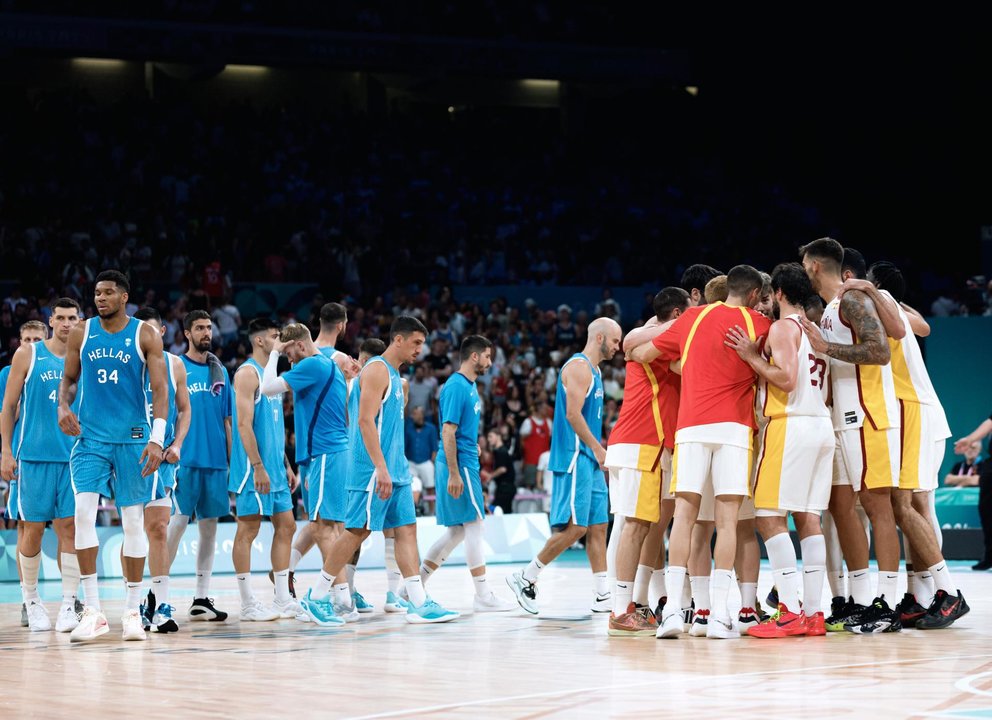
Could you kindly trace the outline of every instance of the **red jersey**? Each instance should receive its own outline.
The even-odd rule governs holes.
[[[522,440],[523,458],[523,464],[536,466],[542,453],[550,449],[551,437],[551,421],[545,418],[537,422],[532,415],[529,419],[532,431]]]
[[[660,395],[663,375],[668,373],[669,361],[656,360],[649,364],[627,362],[623,401],[618,418],[609,437],[610,444],[632,444],[656,446],[660,447],[663,443],[666,435],[660,403]]]
[[[676,430],[720,423],[735,423],[756,430],[754,406],[756,374],[725,342],[727,330],[734,326],[742,326],[752,340],[766,337],[772,321],[755,311],[745,307],[733,307],[720,302],[690,308],[666,331],[652,342],[661,352],[660,360],[682,360],[682,384]]]

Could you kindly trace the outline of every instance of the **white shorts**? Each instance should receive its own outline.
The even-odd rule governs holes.
[[[653,471],[622,467],[608,467],[610,507],[612,514],[632,518],[656,524],[660,519],[661,468],[657,468]]]
[[[773,418],[762,429],[755,468],[754,503],[760,516],[783,515],[787,512],[819,512],[828,509],[836,438],[830,417],[795,416]]]
[[[750,496],[750,480],[753,456],[752,449],[727,444],[704,442],[683,442],[675,444],[671,489],[673,493],[693,493],[703,495],[704,488],[709,487],[713,495],[731,495]]]
[[[433,461],[427,461],[420,463],[415,463],[408,460],[411,476],[420,480],[424,489],[433,489],[435,486],[435,465]]]
[[[901,416],[902,420],[900,429],[902,454],[899,476],[899,488],[916,492],[926,492],[935,490],[938,485],[939,470],[943,462],[946,447],[946,423],[939,408],[928,405],[900,401]]]
[[[715,522],[715,498],[712,492],[706,492],[701,495],[700,509],[697,518],[697,522]],[[746,520],[755,518],[756,512],[754,502],[752,497],[745,497],[741,504],[738,515],[738,520]]]
[[[883,430],[875,430],[867,421],[861,428],[839,431],[835,431],[837,442],[834,457],[834,469],[832,485],[849,485],[857,492],[863,489],[894,488],[899,487],[900,449],[900,428],[896,427]]]
[[[664,447],[660,460],[660,464],[662,476],[662,481],[661,500],[674,500],[675,496],[671,491],[672,471],[672,450]]]

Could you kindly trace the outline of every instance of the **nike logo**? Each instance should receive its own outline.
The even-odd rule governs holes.
[[[792,575],[796,574],[796,571],[783,571],[783,577],[791,577]]]
[[[94,335],[89,335],[88,338],[91,339],[98,337],[98,334],[92,334]]]
[[[941,615],[946,618],[950,616],[956,609],[959,603],[957,599],[952,605],[946,608],[941,608]]]
[[[820,571],[815,570],[809,571],[811,570],[804,570],[804,574],[810,574],[815,573]]]

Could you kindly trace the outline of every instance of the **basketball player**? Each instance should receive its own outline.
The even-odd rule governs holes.
[[[168,528],[172,507],[172,496],[175,491],[177,465],[181,457],[182,446],[190,428],[190,405],[187,387],[185,366],[177,355],[164,351],[169,407],[165,435],[165,449],[162,463],[159,468],[159,475],[167,495],[145,504],[144,519],[145,531],[148,538],[148,564],[151,577],[151,587],[141,609],[143,621],[146,630],[154,626],[158,633],[176,632],[179,628],[173,616],[174,607],[169,603],[169,575],[170,557],[168,545]],[[133,316],[149,324],[160,336],[164,336],[164,328],[159,312],[152,307],[142,307]],[[146,401],[151,409],[152,393],[150,383],[146,387]]]
[[[730,619],[727,602],[737,547],[737,521],[742,500],[749,495],[752,443],[754,428],[754,371],[724,344],[725,334],[731,326],[743,324],[751,340],[765,337],[771,322],[753,309],[760,297],[762,277],[754,267],[739,264],[728,272],[728,301],[687,309],[665,334],[633,351],[632,358],[639,362],[650,362],[659,357],[670,361],[681,360],[682,385],[673,462],[672,490],[676,495],[676,508],[670,540],[666,585],[668,598],[681,598],[689,559],[691,531],[699,512],[701,496],[711,482],[714,496],[714,517],[717,529],[713,574],[710,584],[711,611],[707,628],[707,638],[734,638],[740,635]],[[657,634],[663,638],[678,637],[684,630],[681,610],[669,602]]]
[[[86,606],[79,624],[71,633],[71,641],[89,641],[108,632],[109,627],[100,605],[97,572],[98,536],[95,528],[100,495],[114,497],[120,513],[123,532],[122,564],[127,586],[122,637],[126,640],[146,640],[140,613],[141,580],[148,546],[143,525],[144,504],[167,496],[157,469],[162,462],[168,413],[167,381],[161,336],[150,326],[125,314],[130,284],[121,272],[107,269],[96,276],[95,303],[98,314],[73,328],[69,335],[63,376],[58,391],[58,421],[63,432],[77,438],[70,455],[70,473],[75,496],[75,542]],[[151,424],[145,394],[146,372],[153,392]],[[78,416],[71,408],[79,393]]]
[[[22,324],[19,330],[19,337],[21,345],[44,341],[48,334],[47,330],[40,321],[31,320]],[[6,502],[6,518],[11,519],[17,519],[17,482],[15,478],[8,483],[8,488]],[[0,404],[4,395],[11,368],[9,364],[0,370]],[[21,626],[26,628],[30,625],[26,603],[22,603],[21,614]],[[75,602],[75,606],[78,616],[82,611],[82,606],[77,598]],[[23,577],[18,560],[17,565],[19,578]],[[19,538],[21,531],[19,525],[17,530]],[[16,455],[16,438],[13,447]],[[60,547],[60,556],[64,549]],[[16,407],[15,409],[15,423],[16,421]],[[4,454],[0,450],[0,457]],[[74,551],[74,544],[71,549]]]
[[[542,549],[526,568],[505,578],[522,608],[532,614],[538,614],[537,581],[543,568],[585,535],[588,556],[594,579],[593,612],[609,612],[612,608],[612,593],[608,583],[606,559],[606,532],[608,520],[608,490],[603,473],[606,452],[602,445],[602,409],[604,393],[599,365],[612,359],[620,346],[621,328],[613,319],[601,317],[592,321],[587,329],[588,338],[583,351],[572,356],[561,368],[557,385],[549,468],[553,473],[550,522],[554,532]]]
[[[261,392],[270,398],[293,391],[295,417],[302,417],[302,426],[307,432],[297,437],[297,455],[306,459],[308,468],[307,514],[314,529],[314,536],[326,563],[347,512],[345,482],[349,466],[349,451],[347,417],[347,388],[344,375],[334,362],[315,347],[308,327],[298,323],[290,323],[280,331],[278,341],[272,345],[262,376]],[[280,353],[285,354],[294,366],[281,376],[276,376]],[[349,615],[353,611],[350,595],[334,609],[336,614]],[[330,624],[339,624],[344,620],[336,617]]]
[[[468,335],[462,341],[460,348],[461,363],[458,372],[451,375],[441,388],[439,406],[441,446],[435,464],[437,495],[437,524],[446,527],[445,532],[429,549],[419,570],[425,587],[428,579],[444,562],[455,548],[464,540],[466,560],[475,588],[473,604],[475,612],[501,612],[516,609],[516,603],[504,601],[495,595],[487,581],[484,554],[483,524],[485,519],[486,495],[481,481],[478,439],[481,405],[476,386],[478,378],[491,368],[493,343],[480,335]]]
[[[285,455],[285,435],[282,394],[263,395],[260,390],[263,368],[280,336],[277,324],[266,318],[256,318],[249,323],[248,336],[253,355],[234,373],[235,406],[234,421],[236,432],[233,439],[229,490],[236,495],[237,528],[232,554],[241,600],[240,620],[254,622],[296,618],[303,609],[289,593],[289,567],[291,546],[296,525],[292,497],[297,481]],[[274,605],[270,608],[257,599],[251,587],[251,546],[258,534],[263,517],[269,517],[273,526],[273,536],[270,555],[275,588]]]
[[[650,580],[659,556],[663,562],[663,537],[674,512],[674,498],[668,498],[671,464],[671,449],[679,383],[669,382],[675,376],[666,361],[657,360],[647,365],[627,361],[624,401],[617,421],[610,435],[606,455],[606,465],[610,474],[609,486],[612,510],[615,516],[613,533],[619,535],[615,564],[616,580],[613,611],[609,617],[608,630],[609,635],[655,635],[657,623],[648,598]],[[654,297],[655,318],[650,331],[639,333],[639,343],[648,342],[658,335],[688,307],[689,295],[680,287],[667,287]],[[649,563],[639,565],[649,536],[652,542],[648,551]],[[672,422],[666,430],[666,420]]]
[[[780,319],[771,324],[764,352],[738,326],[727,332],[727,343],[759,375],[758,405],[763,415],[755,473],[754,494],[758,528],[766,547],[778,595],[778,615],[748,629],[749,636],[764,638],[826,634],[821,603],[825,573],[826,550],[818,516],[829,504],[834,443],[833,428],[826,402],[828,359],[815,354],[800,325],[805,298],[814,292],[803,267],[796,262],[777,265],[771,277],[774,310]],[[787,513],[791,513],[800,538],[803,558],[803,592],[800,612],[798,563],[787,523]]]
[[[396,561],[402,573],[409,604],[405,618],[412,623],[438,623],[454,620],[459,614],[444,608],[426,595],[419,572],[420,561],[416,538],[416,515],[404,451],[403,418],[405,395],[398,369],[401,364],[414,362],[419,355],[428,333],[420,321],[410,316],[398,316],[390,328],[391,342],[381,356],[371,358],[363,368],[349,399],[350,408],[357,408],[358,421],[350,426],[350,443],[352,466],[348,479],[348,509],[345,532],[335,541],[316,585],[310,589],[303,602],[304,608],[313,621],[321,625],[329,624],[335,616],[330,594],[333,587],[338,604],[350,604],[344,566],[371,531],[394,530]]]
[[[41,545],[46,523],[51,522],[58,539],[63,598],[55,627],[56,632],[71,632],[80,622],[75,606],[79,582],[79,568],[75,552],[74,523],[75,506],[68,465],[72,440],[61,432],[53,434],[57,424],[57,389],[63,373],[68,336],[80,320],[80,306],[72,298],[60,298],[54,305],[49,321],[53,336],[37,342],[24,341],[25,329],[32,338],[47,332],[37,327],[38,321],[29,321],[30,327],[22,327],[22,344],[14,354],[4,395],[0,426],[3,446],[0,473],[10,483],[17,482],[12,493],[18,526],[18,559],[22,577],[22,594],[31,632],[47,631],[53,628],[37,589],[41,558]]]
[[[805,319],[800,319],[814,351],[829,356],[833,422],[837,441],[830,512],[837,529],[847,567],[852,600],[826,620],[827,630],[865,633],[898,631],[901,627],[899,615],[893,611],[897,590],[900,549],[890,494],[899,482],[899,411],[890,362],[891,356],[882,314],[890,314],[899,319],[893,302],[876,303],[863,291],[853,289],[841,294],[844,249],[835,239],[821,238],[799,248],[803,265],[816,291],[826,303],[819,328]],[[870,586],[868,545],[855,509],[856,493],[870,520],[878,567],[878,588],[873,601]],[[899,324],[899,339],[906,331]]]
[[[189,620],[223,622],[229,614],[218,609],[208,595],[216,548],[217,519],[230,515],[230,499],[228,493],[228,477],[232,430],[233,395],[226,369],[210,351],[212,340],[212,324],[209,314],[203,310],[193,310],[185,315],[183,323],[188,349],[181,359],[187,370],[187,384],[191,407],[191,426],[177,473],[177,483],[174,498],[175,511],[170,520],[168,535],[171,558],[173,563],[185,530],[192,517],[197,521],[198,538],[195,594],[188,611]]]
[[[900,407],[901,457],[898,488],[893,489],[891,498],[896,521],[906,543],[909,585],[915,585],[915,567],[921,564],[929,570],[921,579],[922,586],[931,578],[936,588],[934,596],[923,598],[929,602],[915,609],[915,597],[904,598],[899,619],[920,629],[940,629],[950,625],[970,609],[954,583],[943,557],[932,517],[929,494],[936,489],[947,438],[951,435],[944,411],[928,374],[909,315],[900,304],[905,291],[905,283],[899,269],[890,262],[877,262],[869,268],[866,281],[850,280],[844,285],[861,289],[877,304],[883,303],[880,293],[896,305],[906,334],[900,341],[889,339],[895,388]]]
[[[352,357],[335,349],[338,339],[347,326],[347,309],[343,304],[333,302],[322,305],[319,315],[320,330],[313,345],[336,363],[348,381],[357,376],[361,367]],[[297,564],[313,547],[315,543],[312,523],[305,523],[294,538],[290,566],[290,591],[295,598],[295,579],[294,574]],[[300,486],[304,507],[308,508],[308,491],[305,473],[308,464],[297,459],[300,474]],[[372,612],[373,608],[358,593],[354,593],[354,600],[359,613]],[[294,412],[294,427],[297,437],[306,432],[306,428],[300,426],[300,419]],[[353,588],[354,564],[349,564],[349,576]],[[339,532],[344,529],[339,527],[335,530]]]

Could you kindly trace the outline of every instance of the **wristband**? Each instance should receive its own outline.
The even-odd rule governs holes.
[[[166,429],[166,420],[161,418],[154,418],[152,424],[151,432],[149,441],[158,445],[164,449],[164,441]]]

